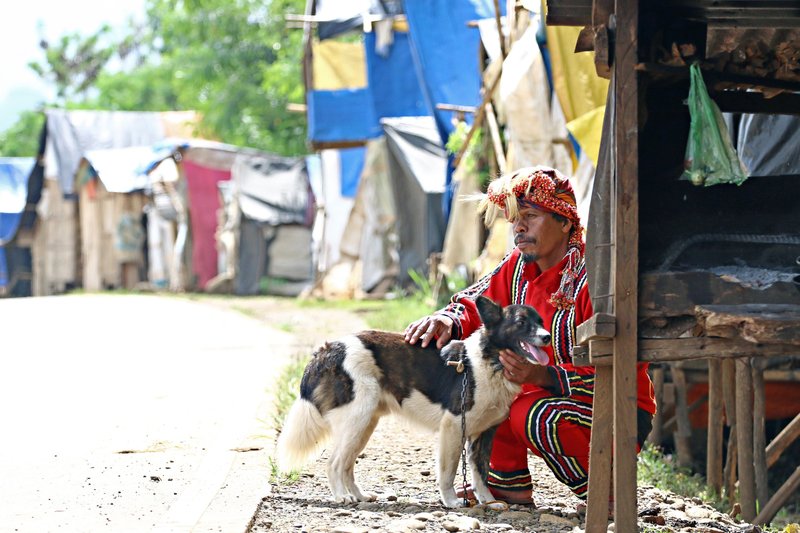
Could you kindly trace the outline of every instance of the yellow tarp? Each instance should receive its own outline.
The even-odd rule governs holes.
[[[605,110],[605,104],[592,110],[567,123],[566,126],[569,131],[575,138],[581,148],[592,161],[596,168],[598,159],[602,135],[602,128]]]
[[[579,27],[553,26],[546,26],[548,48],[550,52],[554,88],[557,94],[567,122],[571,121],[605,104],[609,81],[597,76],[594,64],[594,55],[588,52],[574,53],[575,44],[580,31]]]
[[[367,79],[365,51],[362,43],[348,43],[327,40],[313,44],[313,59],[312,66],[313,72],[314,90],[332,90],[365,88],[367,84]]]

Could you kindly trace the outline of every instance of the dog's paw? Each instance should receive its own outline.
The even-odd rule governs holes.
[[[373,502],[377,500],[378,496],[377,494],[370,492],[363,492],[358,499],[363,502]]]
[[[459,508],[464,506],[464,502],[463,499],[458,498],[454,496],[451,498],[442,498],[444,506],[448,508]]]
[[[358,499],[354,495],[350,494],[335,496],[333,499],[334,502],[340,504],[353,504],[358,502]]]

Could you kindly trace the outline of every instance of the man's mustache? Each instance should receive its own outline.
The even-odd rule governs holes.
[[[514,241],[515,245],[519,245],[521,243],[527,243],[536,244],[536,239],[532,238],[524,237],[520,235],[518,235],[514,237]]]

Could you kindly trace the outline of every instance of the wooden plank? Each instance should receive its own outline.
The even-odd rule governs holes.
[[[790,445],[800,436],[800,413],[769,443],[766,449],[766,460],[768,468],[774,465],[780,456],[786,449]]]
[[[738,465],[738,473],[739,493],[743,519],[748,522],[752,522],[756,515],[754,467],[753,462],[753,418],[752,414],[753,404],[752,396],[753,390],[750,364],[747,358],[736,359],[736,410],[738,414],[737,419]]]
[[[684,371],[676,365],[672,364],[671,369],[672,381],[675,387],[675,406],[676,412],[677,430],[673,433],[673,437],[678,458],[678,463],[680,467],[690,468],[692,464],[691,439],[691,425],[689,420],[687,402],[687,395],[688,391]]]
[[[607,393],[613,388],[613,370],[608,366],[597,368],[595,376],[595,392],[592,420],[592,430],[590,438],[590,461],[587,500],[586,533],[605,533],[607,529],[608,515],[608,505],[611,483],[612,434],[613,426],[613,408],[612,395]]]
[[[708,372],[709,402],[707,424],[708,433],[707,437],[706,464],[706,474],[707,484],[716,495],[720,495],[722,487],[722,471],[723,420],[723,406],[722,363],[719,359],[708,359]]]
[[[636,414],[637,386],[638,319],[639,207],[639,155],[640,93],[638,72],[634,68],[638,60],[639,0],[616,0],[614,10],[617,25],[613,61],[613,72],[616,109],[614,113],[615,167],[612,203],[614,211],[613,222],[614,308],[617,327],[614,339],[613,387],[614,409],[613,483],[615,506],[615,531],[637,531],[636,456],[637,418]]]
[[[800,345],[800,305],[782,304],[756,304],[748,303],[739,305],[698,305],[695,309],[698,324],[708,336],[730,337],[739,336],[752,343],[781,344]]]
[[[587,343],[589,340],[606,339],[610,339],[614,337],[616,332],[616,320],[613,315],[606,313],[597,313],[576,327],[576,344],[582,345]]]
[[[763,508],[769,498],[769,491],[767,479],[765,423],[765,393],[763,371],[751,365],[751,377],[753,385],[753,459],[755,483],[755,493],[758,509]]]
[[[789,498],[794,495],[800,486],[800,466],[798,466],[794,472],[781,487],[764,507],[752,523],[757,525],[769,523]]]
[[[677,361],[708,358],[727,359],[734,359],[744,357],[765,358],[797,354],[797,349],[791,345],[772,344],[766,345],[757,345],[742,340],[713,337],[688,337],[675,339],[639,339],[638,346],[639,361],[656,362]],[[589,345],[590,364],[597,365],[610,364],[614,351],[613,342],[606,340],[590,340]],[[615,356],[613,362],[617,364]]]

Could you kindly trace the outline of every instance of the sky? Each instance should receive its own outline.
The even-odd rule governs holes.
[[[144,20],[145,0],[75,0],[70,2],[63,0],[23,0],[13,5],[0,20],[0,132],[4,131],[15,122],[22,111],[34,109],[44,101],[52,101],[55,94],[54,87],[48,86],[26,65],[30,62],[43,60],[43,53],[38,45],[41,35],[54,42],[66,34],[77,33],[87,35],[94,33],[105,23],[116,29],[124,27],[128,18],[133,17],[137,20]]]

